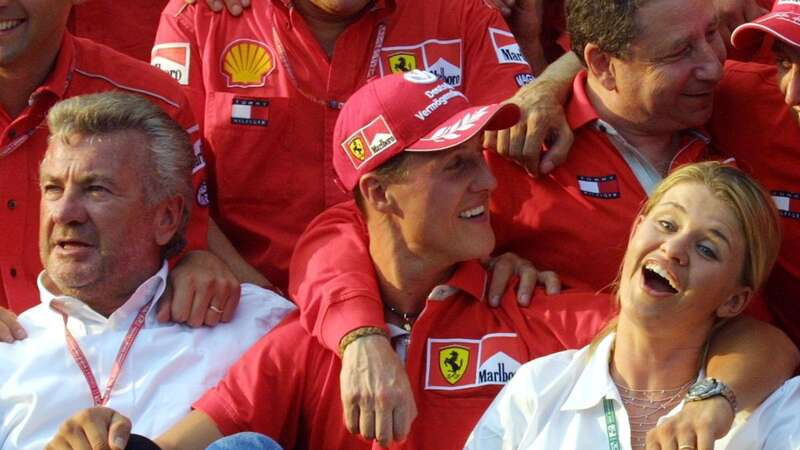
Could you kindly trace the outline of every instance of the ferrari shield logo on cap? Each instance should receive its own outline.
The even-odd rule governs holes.
[[[266,77],[275,69],[275,60],[271,49],[264,43],[246,39],[241,39],[230,43],[223,54],[221,62],[221,69],[227,80],[227,87],[255,87],[264,86]]]
[[[439,368],[443,377],[451,384],[457,383],[463,376],[469,364],[470,353],[468,348],[460,345],[451,345],[439,349]]]
[[[394,145],[398,142],[382,115],[377,117],[366,125],[359,129],[344,141],[341,145],[354,167],[358,169],[373,157]]]
[[[406,72],[417,69],[417,60],[415,55],[410,53],[396,53],[396,54],[389,56],[388,62],[392,73],[401,73]]]
[[[347,144],[351,154],[356,158],[362,162],[365,158],[365,148],[364,143],[360,137],[356,137]]]

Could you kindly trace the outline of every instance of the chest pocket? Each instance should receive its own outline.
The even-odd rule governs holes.
[[[291,142],[296,131],[292,113],[292,100],[285,97],[259,97],[260,90],[254,89],[237,92],[211,92],[207,94],[205,115],[206,133],[213,152],[213,175],[216,182],[216,193],[219,204],[233,206],[240,203],[272,209],[284,207],[287,200],[293,198],[300,188],[298,178],[293,173],[293,168],[302,161],[302,156]]]

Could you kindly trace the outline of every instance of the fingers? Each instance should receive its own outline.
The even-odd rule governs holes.
[[[360,434],[367,440],[371,440],[375,438],[375,413],[365,401],[360,404],[359,421]]]
[[[393,413],[393,428],[395,440],[402,441],[407,437],[410,431],[413,420],[416,416],[416,409],[415,404],[411,403],[410,407],[400,407],[395,409]]]
[[[23,327],[19,324],[17,316],[11,311],[0,307],[0,342],[11,343],[17,340],[21,340],[26,338],[27,334]]]
[[[495,132],[495,145],[494,150],[500,155],[509,158],[511,158],[509,151],[510,141],[510,129],[498,130],[500,131]]]
[[[157,319],[160,323],[166,323],[172,319],[171,314],[171,307],[172,303],[173,293],[172,283],[167,283],[165,290],[158,302]]]
[[[220,320],[224,323],[230,322],[233,318],[241,297],[241,286],[237,283],[231,289],[227,300],[224,306],[222,316]]]
[[[375,425],[375,438],[381,447],[386,448],[396,438],[393,428],[393,420],[394,412],[393,408],[387,408],[386,401],[379,395],[376,400]]]
[[[558,126],[558,131],[554,136],[554,140],[550,145],[542,160],[539,170],[540,175],[546,175],[554,169],[566,161],[574,140],[574,135],[566,120],[566,118],[562,117]]]
[[[507,253],[494,259],[488,300],[490,307],[495,307],[499,306],[503,294],[511,278],[515,273],[515,261],[509,256],[514,254]]]
[[[697,450],[714,450],[714,443],[715,439],[711,434],[706,432],[706,430],[697,430],[696,440],[697,444]]]
[[[108,439],[109,447],[113,450],[124,450],[130,436],[132,426],[130,420],[115,411],[111,419],[111,424],[109,428]]]
[[[558,294],[561,290],[561,284],[560,279],[556,273],[552,271],[542,271],[538,273],[537,281],[541,284],[544,285],[546,293],[549,295]]]
[[[540,275],[533,265],[528,264],[517,268],[517,270],[520,280],[517,292],[517,297],[518,303],[522,306],[528,306],[536,284]]]
[[[348,431],[353,434],[358,434],[360,430],[359,428],[360,418],[358,403],[352,398],[346,398],[342,395],[342,400],[344,411],[345,424]]]
[[[223,3],[219,0],[206,0],[208,6],[212,11],[219,12],[221,11],[223,7]]]
[[[483,147],[489,149],[493,149],[497,151],[497,131],[484,131],[483,142]]]

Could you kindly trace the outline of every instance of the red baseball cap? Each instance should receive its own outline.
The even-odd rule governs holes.
[[[348,99],[337,120],[333,136],[333,165],[342,187],[349,192],[354,189],[362,175],[372,171],[394,156],[404,151],[415,152],[441,151],[464,143],[484,129],[495,130],[508,128],[518,123],[521,112],[515,104],[495,104],[483,106],[472,106],[464,94],[454,89],[435,75],[424,71],[414,70],[407,72],[385,76],[369,83],[358,90]]]
[[[766,33],[791,45],[800,47],[800,0],[778,0],[774,3],[772,11],[751,22],[743,24],[736,28],[732,34],[731,39],[733,45],[738,48],[746,49],[760,46]]]

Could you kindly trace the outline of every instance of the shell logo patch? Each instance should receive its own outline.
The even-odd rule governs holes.
[[[470,356],[470,352],[468,348],[458,345],[452,345],[444,347],[439,350],[439,368],[444,379],[451,384],[457,383],[463,376],[469,363]]]
[[[365,163],[378,154],[397,143],[397,140],[382,115],[376,118],[353,134],[341,144],[341,146],[356,169],[358,169]]]
[[[411,53],[396,53],[398,54],[391,55],[388,60],[389,66],[392,73],[402,73],[417,69],[417,60],[415,55]]]
[[[275,69],[275,59],[272,51],[267,44],[257,41],[246,39],[241,39],[230,43],[224,52],[221,62],[221,69],[227,80],[227,87],[259,87],[264,85],[266,77]]]

